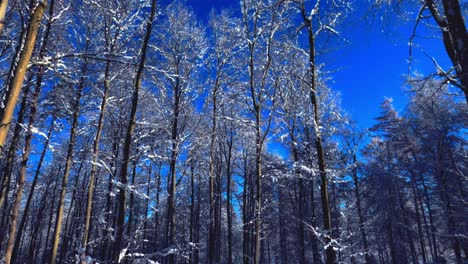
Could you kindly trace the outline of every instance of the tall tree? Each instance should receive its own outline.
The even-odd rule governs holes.
[[[39,29],[46,5],[46,1],[39,1],[31,12],[26,34],[21,43],[22,48],[17,62],[13,62],[16,64],[14,72],[4,99],[3,98],[2,106],[0,109],[0,151],[3,152],[5,143],[9,129],[9,128],[18,97],[23,85],[23,83],[34,48]],[[1,5],[6,4],[6,1],[2,1]]]
[[[309,68],[307,80],[309,87],[309,98],[313,109],[315,142],[315,146],[317,153],[317,162],[320,174],[321,186],[320,188],[322,205],[324,229],[326,233],[325,242],[327,260],[327,264],[331,264],[336,263],[335,243],[332,237],[332,222],[328,188],[329,176],[327,176],[327,165],[321,129],[319,98],[319,85],[317,73],[316,42],[317,35],[325,28],[335,34],[334,29],[341,18],[342,12],[331,12],[326,14],[329,18],[318,25],[326,25],[317,28],[317,23],[321,18],[322,7],[321,2],[318,1],[308,10],[306,5],[312,5],[303,0],[298,3],[299,8],[302,18],[304,27],[306,31],[307,44],[308,64]],[[346,2],[338,2],[344,7],[346,6]]]
[[[124,238],[124,226],[126,211],[126,191],[128,179],[128,165],[130,161],[132,140],[136,122],[136,116],[138,105],[140,91],[142,84],[147,52],[151,35],[157,7],[157,0],[151,0],[151,8],[146,24],[145,32],[140,53],[140,59],[136,73],[132,95],[131,109],[130,111],[129,120],[126,132],[123,150],[123,157],[119,180],[119,186],[117,219],[116,226],[116,232],[112,258],[115,263],[119,263],[122,258],[121,253],[122,245]]]

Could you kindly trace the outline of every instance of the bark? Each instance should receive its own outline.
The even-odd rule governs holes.
[[[112,231],[115,227],[115,223],[114,219],[116,215],[111,212],[115,212],[114,208],[113,189],[113,181],[117,172],[117,166],[114,166],[119,158],[119,152],[120,154],[119,148],[120,144],[119,143],[121,134],[119,130],[115,128],[112,146],[112,158],[110,164],[110,168],[116,168],[109,173],[108,181],[107,186],[108,186],[106,198],[106,216],[107,226],[104,231],[104,236],[106,237],[103,255],[104,259],[109,259],[111,254],[112,246],[112,237],[113,233]]]
[[[5,142],[18,97],[21,90],[26,73],[28,69],[28,65],[32,55],[36,41],[37,35],[46,5],[46,1],[40,1],[32,12],[26,35],[24,39],[24,47],[21,51],[18,62],[17,67],[15,68],[13,77],[8,87],[5,98],[4,108],[0,108],[0,152],[3,152]]]
[[[11,169],[11,156],[12,146],[16,146],[15,141],[19,141],[19,127],[15,127],[15,129],[12,141],[9,148],[9,151],[3,161],[2,159],[4,155],[3,151],[0,147],[0,161],[2,161],[3,170],[0,174],[0,213],[3,207],[4,201],[6,199],[9,188]],[[16,49],[8,72],[8,76],[12,76],[14,74],[16,67],[15,63],[17,59],[21,54],[21,45],[26,33],[26,28],[22,26],[20,36],[20,42]],[[5,87],[8,87],[12,79],[7,77]],[[0,235],[3,235],[4,229],[0,220]],[[20,109],[17,123],[21,123],[23,120],[19,120],[22,113]]]
[[[175,246],[175,230],[176,220],[175,203],[176,181],[176,167],[178,152],[178,131],[180,108],[180,99],[181,93],[179,85],[180,85],[180,80],[181,79],[177,78],[173,93],[174,99],[174,116],[172,121],[171,140],[172,141],[171,146],[172,147],[171,152],[169,178],[168,211],[166,236],[166,247],[171,247]],[[170,254],[167,258],[169,264],[175,264],[175,254]]]
[[[32,99],[29,122],[28,126],[29,130],[26,135],[23,156],[20,168],[20,174],[19,179],[25,179],[27,166],[31,150],[32,134],[31,130],[35,123],[38,105],[38,101],[42,85],[45,68],[41,66],[38,71],[38,75]],[[37,182],[38,176],[45,157],[54,125],[55,120],[55,116],[54,116],[51,123],[40,159],[36,170],[23,214],[18,231],[18,237],[16,238],[12,253],[13,257],[13,262],[19,247],[19,244],[25,224]],[[45,27],[44,35],[39,54],[39,59],[43,58],[47,46],[51,25],[51,20],[49,19]],[[53,13],[55,0],[51,0],[49,10],[49,17],[53,17]]]
[[[152,169],[152,165],[150,162],[148,170],[147,184],[146,197],[150,198],[151,181]],[[144,240],[143,245],[143,250],[147,250],[148,232],[147,227],[148,223],[147,219],[145,219],[143,228],[144,232],[143,239]],[[150,207],[149,203],[150,199],[146,199],[145,210],[145,215],[144,213],[145,218],[148,217],[150,209]]]
[[[161,180],[161,175],[162,163],[159,163],[158,167],[158,172],[155,180],[156,190],[156,203],[155,208],[159,207],[160,203]],[[159,250],[160,246],[159,239],[159,233],[160,219],[159,210],[155,210],[155,235],[154,233],[155,240],[155,246],[156,250]]]
[[[1,191],[0,196],[0,208],[3,213],[0,222],[0,235],[6,236],[6,231],[9,220],[8,216],[10,212],[11,206],[10,202],[8,201],[10,190],[12,177],[14,173],[15,162],[17,155],[17,149],[20,142],[21,132],[23,130],[22,125],[24,121],[27,106],[27,102],[29,94],[30,88],[26,87],[23,96],[18,115],[17,125],[16,125],[14,130],[13,139],[9,147],[7,156],[3,171],[3,179]]]
[[[47,263],[50,258],[49,250],[48,249],[49,243],[49,239],[52,227],[54,223],[54,217],[53,219],[56,199],[51,199],[52,201],[49,212],[49,218],[47,222],[48,224],[46,236],[43,253],[42,259],[41,263]],[[35,255],[39,253],[35,249],[35,244],[31,244],[30,247],[28,257],[30,257],[30,259],[35,259]],[[54,185],[53,194],[52,192],[52,197],[56,196],[59,185],[58,183],[53,183]],[[44,204],[44,208],[45,210],[46,202],[49,198],[46,193],[45,195],[44,193],[43,200]],[[56,176],[57,180],[58,180],[60,173],[58,170]],[[61,169],[61,167],[58,168]],[[39,229],[38,232],[40,231]]]
[[[356,200],[356,204],[358,216],[359,225],[359,229],[361,236],[362,244],[363,242],[364,253],[366,264],[372,264],[373,262],[373,256],[370,254],[366,230],[365,229],[365,225],[364,216],[362,211],[361,196],[360,186],[357,169],[357,156],[355,152],[353,152],[352,160],[355,165],[353,169],[353,173],[352,175],[355,187],[354,192]]]
[[[326,163],[320,130],[320,117],[317,93],[317,87],[315,57],[315,40],[312,21],[308,18],[304,3],[303,1],[301,7],[301,12],[308,34],[308,39],[309,49],[308,53],[309,57],[310,85],[310,99],[314,110],[315,132],[315,144],[317,152],[317,160],[320,173],[321,185],[321,196],[323,215],[324,228],[327,235],[324,242],[327,244],[326,251],[326,264],[336,264],[336,254],[333,247],[331,238],[332,234],[331,212],[330,211],[328,189],[328,179],[326,171]]]
[[[232,167],[231,160],[232,162],[233,138],[233,133],[231,129],[230,133],[229,138],[227,142],[228,147],[227,162],[226,167],[227,165],[227,173],[226,171],[227,177],[227,213],[227,223],[228,233],[227,237],[228,243],[228,258],[227,262],[228,264],[232,264],[233,260],[232,250],[233,248],[232,233],[232,204],[231,200],[232,196],[231,191]]]
[[[26,166],[29,155],[31,149],[30,144],[25,145],[23,158],[20,165],[20,174],[17,181],[17,190],[15,199],[13,205],[12,211],[10,216],[8,238],[7,247],[5,255],[5,263],[8,264],[10,263],[12,256],[15,238],[16,232],[16,228],[23,191],[26,177]],[[31,127],[29,129],[27,137],[32,137]],[[26,92],[23,101],[25,105],[27,98],[27,94]],[[25,111],[26,106],[22,104],[23,111]]]
[[[132,168],[132,172],[131,189],[129,203],[129,214],[128,219],[127,232],[128,236],[131,236],[132,232],[132,231],[134,216],[135,213],[133,208],[134,206],[134,190],[136,174],[137,165],[137,161],[135,160],[133,160]]]
[[[26,203],[20,223],[17,236],[14,245],[12,253],[12,262],[15,262],[15,259],[18,253],[20,241],[21,241],[22,235],[26,222],[28,214],[33,198],[34,193],[38,180],[42,165],[44,161],[45,155],[47,151],[54,126],[55,118],[53,118],[48,132],[46,141],[43,148],[38,164],[38,166],[34,175],[33,179]],[[31,146],[32,135],[31,135],[30,130],[26,136],[23,158],[21,163],[20,174],[20,179],[26,176],[26,172],[27,164],[29,157]],[[30,128],[34,122],[33,117],[33,111],[30,118]],[[31,111],[35,108],[33,107]]]
[[[8,4],[8,0],[0,0],[0,37],[2,34],[2,32],[4,28],[5,24],[5,18]]]
[[[99,161],[99,144],[104,123],[104,118],[107,104],[107,100],[109,92],[109,82],[110,60],[106,64],[104,80],[104,89],[101,104],[96,134],[93,143],[93,154],[91,171],[90,176],[90,180],[88,190],[87,202],[86,209],[86,214],[84,232],[81,247],[82,245],[82,251],[81,260],[82,264],[84,264],[87,253],[87,246],[88,242],[91,223],[91,215],[93,208],[93,202],[94,184],[96,176],[97,168],[97,164]]]
[[[249,250],[250,244],[250,235],[249,237],[250,231],[251,222],[250,203],[249,197],[252,195],[249,194],[250,186],[250,177],[248,169],[248,158],[246,153],[243,158],[243,167],[244,171],[243,173],[244,189],[242,195],[242,214],[243,222],[242,226],[243,240],[242,238],[243,244],[243,264],[249,264],[250,260],[250,254]]]
[[[123,154],[123,160],[119,180],[121,185],[118,197],[118,211],[116,227],[116,233],[112,259],[115,263],[119,263],[119,257],[122,246],[124,229],[126,197],[126,190],[128,178],[128,165],[130,161],[132,140],[136,122],[136,114],[138,106],[139,94],[141,88],[146,58],[147,49],[148,47],[156,11],[157,4],[157,0],[152,0],[151,5],[151,10],[147,21],[146,22],[146,32],[142,43],[140,59],[135,79],[131,105],[131,110],[124,143]]]
[[[216,235],[215,226],[215,195],[214,191],[215,185],[215,148],[217,128],[217,103],[218,87],[218,83],[216,83],[212,91],[213,114],[212,117],[212,126],[210,142],[210,151],[209,174],[209,191],[210,213],[210,219],[208,237],[208,263],[215,263],[215,257],[216,243],[215,239]]]
[[[443,0],[443,14],[440,13],[433,0],[426,0],[426,4],[428,7],[432,16],[437,24],[442,34],[445,50],[450,59],[458,77],[461,83],[461,88],[464,93],[467,105],[468,103],[468,35],[459,0]]]
[[[55,264],[60,240],[60,235],[62,227],[63,216],[65,205],[65,197],[67,189],[68,179],[73,161],[74,147],[75,147],[80,111],[80,101],[82,96],[88,64],[88,61],[83,61],[82,75],[79,81],[75,97],[73,114],[72,115],[72,122],[68,146],[64,173],[62,179],[60,196],[59,198],[55,226],[53,238],[52,249],[50,259],[50,264]],[[88,45],[89,43],[85,44]]]
[[[195,231],[195,183],[194,162],[192,161],[190,165],[190,183],[191,189],[190,187],[191,192],[190,197],[190,224],[189,241],[193,243],[194,243]],[[195,263],[194,259],[195,253],[197,246],[195,246],[191,249],[190,254],[190,263]]]
[[[83,161],[85,160],[85,156],[86,152],[83,151],[79,168],[77,171],[74,184],[73,185],[73,190],[72,195],[70,201],[70,205],[68,209],[64,230],[64,234],[62,240],[61,239],[62,244],[59,256],[58,257],[58,263],[63,263],[64,261],[65,254],[68,250],[71,237],[73,243],[74,239],[72,237],[74,221],[70,225],[71,219],[76,219],[76,213],[79,207],[74,204],[80,204],[78,200],[77,195],[78,186],[82,168],[83,166]],[[84,175],[85,178],[88,175]]]

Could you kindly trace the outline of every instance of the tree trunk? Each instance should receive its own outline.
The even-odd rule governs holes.
[[[213,113],[212,118],[212,127],[210,141],[210,150],[209,173],[209,193],[210,213],[208,239],[208,263],[215,263],[215,259],[216,243],[215,239],[216,235],[215,226],[215,179],[215,148],[217,128],[217,101],[218,89],[216,82],[212,92]]]
[[[139,94],[141,87],[146,58],[146,55],[156,11],[157,0],[152,0],[150,14],[146,23],[146,32],[142,43],[140,59],[135,79],[131,105],[131,110],[125,138],[123,153],[123,160],[119,179],[120,185],[120,191],[118,197],[118,210],[115,241],[113,251],[113,259],[114,263],[119,263],[120,251],[122,247],[124,228],[125,214],[127,178],[128,170],[128,165],[130,161],[131,149],[132,140],[136,122],[136,115],[139,98]]]
[[[232,240],[232,207],[231,203],[232,193],[231,195],[232,167],[231,160],[232,160],[233,138],[233,134],[231,129],[230,134],[230,136],[227,143],[228,147],[227,162],[226,167],[227,165],[227,173],[226,171],[227,177],[227,213],[227,223],[228,233],[227,237],[228,243],[228,257],[227,262],[228,264],[232,264],[233,259],[232,258],[233,241]]]
[[[7,156],[6,160],[2,174],[3,174],[1,191],[0,196],[0,208],[2,212],[0,223],[0,235],[7,237],[6,236],[6,231],[8,224],[9,219],[8,216],[10,212],[11,206],[8,200],[9,196],[11,183],[14,172],[15,163],[17,151],[18,146],[20,142],[21,133],[22,129],[22,125],[25,116],[30,88],[26,87],[23,96],[18,115],[18,119],[14,131],[13,139],[9,147]]]
[[[59,199],[54,232],[53,239],[52,248],[52,252],[50,258],[50,263],[55,264],[56,260],[62,225],[65,202],[66,191],[68,182],[68,179],[73,161],[73,154],[76,141],[77,132],[78,126],[80,107],[80,102],[85,82],[85,78],[88,66],[88,62],[84,60],[82,71],[82,75],[79,81],[75,97],[74,108],[72,118],[72,124],[71,128],[66,160],[64,173],[62,179],[61,191]],[[85,45],[88,46],[89,42]]]
[[[26,171],[31,149],[32,135],[31,129],[33,128],[35,122],[37,110],[37,105],[42,85],[43,77],[45,69],[41,66],[38,71],[38,75],[35,88],[32,99],[28,129],[25,139],[25,143],[22,161],[21,163],[19,181],[26,179]],[[37,179],[50,141],[50,137],[52,133],[55,120],[55,116],[54,116],[48,132],[45,145],[40,158],[38,167],[34,176],[33,181],[20,224],[17,237],[14,244],[13,249],[7,249],[7,256],[10,250],[13,257],[13,262],[18,250],[19,244],[27,217],[28,212],[32,199],[37,182]],[[49,18],[45,27],[45,30],[39,53],[39,59],[43,59],[47,45],[51,26],[51,22]],[[51,0],[49,11],[49,17],[53,17],[54,4],[55,0]],[[24,185],[23,186],[19,185],[18,190],[19,195]]]
[[[16,196],[14,201],[9,223],[9,232],[8,239],[7,248],[5,256],[5,263],[8,264],[10,263],[13,251],[14,244],[16,231],[16,228],[23,191],[26,177],[26,173],[27,163],[31,149],[30,144],[25,144],[24,152],[20,167],[20,174],[17,181],[17,189]],[[28,128],[26,141],[30,143],[32,135],[31,128],[32,130],[32,126],[29,126]],[[27,100],[27,93],[25,93],[24,104]],[[22,108],[27,108],[23,104]]]
[[[0,108],[0,152],[3,152],[5,141],[8,133],[9,127],[19,94],[21,90],[30,59],[32,55],[36,41],[36,39],[46,4],[46,0],[39,2],[32,12],[25,39],[24,40],[24,47],[21,52],[17,66],[15,69],[12,81],[9,84],[5,97],[4,108]],[[1,6],[6,1],[2,0]]]
[[[328,189],[328,179],[326,171],[326,163],[320,130],[320,117],[317,93],[317,86],[315,62],[315,40],[312,21],[308,18],[304,3],[302,3],[301,8],[302,16],[308,32],[309,56],[310,86],[310,98],[314,111],[314,116],[315,144],[317,152],[317,160],[320,173],[321,183],[321,196],[323,215],[324,228],[327,235],[324,242],[328,245],[326,249],[326,260],[327,264],[336,264],[336,254],[331,240],[332,232],[331,213],[330,211]]]
[[[442,16],[433,0],[426,0],[426,4],[430,11],[442,34],[445,50],[450,59],[458,77],[461,83],[461,88],[464,93],[467,105],[468,103],[468,35],[459,0],[442,0],[444,12]]]
[[[99,162],[99,143],[103,127],[108,95],[109,93],[109,82],[110,60],[106,64],[104,79],[104,89],[101,104],[99,116],[97,129],[95,137],[93,144],[93,157],[89,183],[87,201],[86,210],[86,214],[84,232],[81,246],[82,248],[81,262],[84,264],[87,253],[87,247],[89,236],[91,221],[91,215],[93,208],[92,208],[94,188],[94,184],[96,176],[97,166],[97,162]]]
[[[180,105],[180,95],[179,78],[177,78],[175,88],[173,92],[174,94],[174,116],[172,121],[171,142],[172,140],[171,146],[172,144],[169,173],[170,180],[169,178],[168,211],[167,224],[168,228],[166,231],[166,247],[174,247],[176,242],[175,239],[175,228],[176,223],[175,204],[176,182],[176,167],[178,152],[178,128]],[[169,264],[175,264],[175,254],[173,253],[168,256],[168,260]]]
[[[133,208],[134,204],[134,192],[136,173],[137,165],[137,161],[134,159],[132,163],[132,172],[131,189],[129,203],[129,212],[127,229],[127,233],[129,237],[130,237],[132,233],[133,221],[134,215],[135,213]]]
[[[372,264],[373,262],[373,257],[370,253],[368,244],[367,235],[365,228],[364,216],[362,212],[361,197],[357,168],[357,156],[355,152],[353,152],[352,160],[354,165],[355,165],[352,172],[353,173],[352,175],[355,187],[354,191],[356,200],[356,204],[358,216],[359,230],[360,232],[363,245],[364,251],[365,260],[366,264]]]
[[[26,224],[28,214],[34,195],[35,190],[41,170],[50,141],[51,136],[54,128],[55,116],[54,116],[51,123],[43,149],[41,153],[35,173],[33,179],[24,210],[20,223],[17,236],[15,242],[12,255],[12,262],[14,263],[20,248],[19,246],[21,241],[24,228]],[[30,125],[32,122],[31,120],[33,115],[32,113],[34,108],[34,98],[33,100],[33,105],[31,110]],[[29,144],[31,144],[30,140],[26,139],[25,148]]]
[[[4,28],[5,24],[5,18],[8,4],[8,0],[0,0],[0,37],[2,34],[2,32]]]
[[[144,234],[143,237],[143,249],[145,252],[147,248],[148,234],[148,229],[147,231],[148,222],[149,222],[147,218],[149,218],[149,214],[150,206],[149,201],[150,203],[150,196],[152,168],[152,163],[150,162],[148,170],[147,187],[146,194],[147,200],[146,198],[145,211],[144,217],[145,217],[143,229]]]

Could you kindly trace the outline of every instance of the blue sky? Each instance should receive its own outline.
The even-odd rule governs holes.
[[[406,23],[395,17],[384,32],[378,22],[371,19],[366,19],[363,14],[367,12],[367,1],[360,1],[363,6],[355,6],[355,14],[350,15],[347,21],[340,30],[343,36],[349,43],[344,42],[334,51],[328,54],[322,59],[327,65],[327,70],[337,70],[333,75],[333,79],[330,85],[333,89],[338,90],[342,93],[342,106],[352,117],[360,127],[365,128],[372,126],[374,119],[379,113],[379,106],[385,97],[393,97],[396,110],[403,110],[408,96],[403,92],[405,81],[408,71],[408,65],[409,51],[408,44],[414,25],[413,20]],[[447,67],[450,63],[444,50],[443,45],[440,39],[426,37],[439,36],[439,32],[433,30],[429,32],[424,26],[419,26],[417,33],[423,38],[417,38],[413,50],[414,63],[413,68],[422,73],[426,74],[434,72],[434,65],[425,53],[436,58],[440,65]],[[193,8],[201,20],[205,21],[211,9],[238,8],[239,0],[187,0],[188,4]]]

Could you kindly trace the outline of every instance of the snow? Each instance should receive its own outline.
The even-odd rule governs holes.
[[[33,126],[30,126],[30,129],[31,133],[36,134],[41,136],[45,139],[48,139],[47,135],[44,133],[40,131],[39,130],[39,129]]]

